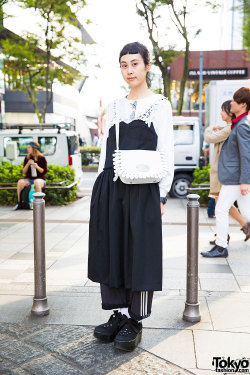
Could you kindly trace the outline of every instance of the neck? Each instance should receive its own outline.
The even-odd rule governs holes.
[[[152,94],[151,90],[149,89],[145,81],[144,83],[139,86],[130,88],[130,91],[127,97],[127,98],[131,100],[135,100],[144,98],[148,96],[151,96]]]
[[[242,110],[236,113],[235,114],[236,118],[237,117],[247,112],[247,110],[246,109],[242,109]]]

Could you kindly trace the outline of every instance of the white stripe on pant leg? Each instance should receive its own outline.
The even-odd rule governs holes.
[[[141,305],[140,316],[143,316],[143,303],[144,297],[143,299],[144,296],[142,291],[141,294]]]
[[[143,292],[143,303],[142,316],[144,316],[145,312],[145,292]]]
[[[146,290],[145,294],[146,298],[145,299],[145,315],[149,314],[148,313],[148,293]]]

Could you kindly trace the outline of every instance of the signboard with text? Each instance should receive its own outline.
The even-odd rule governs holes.
[[[248,73],[248,69],[246,68],[226,68],[228,69],[222,68],[213,68],[209,69],[203,69],[203,74],[202,74],[204,79],[227,79],[238,78],[238,79],[242,78],[247,77]],[[189,69],[189,72],[188,77],[192,79],[196,79],[198,78],[200,74],[200,70],[198,69]]]

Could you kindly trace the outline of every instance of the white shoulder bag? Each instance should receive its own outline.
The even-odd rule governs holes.
[[[113,161],[115,177],[114,177],[113,181],[116,181],[119,177],[123,183],[128,184],[141,184],[156,183],[160,181],[161,179],[167,175],[167,165],[166,154],[162,152],[158,151],[150,150],[142,150],[138,149],[134,150],[119,150],[119,121],[118,100],[116,103],[116,119],[115,123],[116,139],[116,149],[113,155]]]

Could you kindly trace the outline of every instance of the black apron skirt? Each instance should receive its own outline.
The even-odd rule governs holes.
[[[101,283],[114,288],[125,288],[134,291],[157,291],[162,290],[162,227],[160,205],[159,183],[130,185],[122,183],[120,179],[114,182],[113,159],[112,155],[116,149],[115,130],[115,124],[109,130],[106,148],[106,159],[104,169],[98,176],[95,182],[92,193],[90,211],[89,236],[88,277],[92,281]],[[126,150],[138,149],[149,150],[156,150],[157,144],[157,135],[152,123],[150,127],[143,120],[135,120],[128,124],[120,122],[119,148]]]

